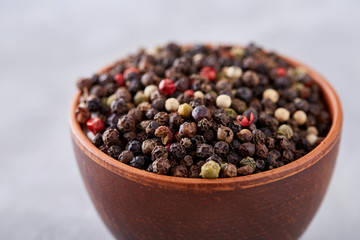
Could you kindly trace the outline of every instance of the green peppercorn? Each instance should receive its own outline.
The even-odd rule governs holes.
[[[105,103],[109,108],[111,104],[116,98],[116,94],[114,94],[110,95],[107,99],[106,97],[106,101]]]
[[[137,105],[143,102],[145,102],[149,101],[149,97],[144,94],[144,91],[138,91],[135,95],[133,99],[134,103]]]
[[[225,110],[228,114],[228,116],[232,117],[236,117],[238,115],[234,109],[230,108],[225,108]]]
[[[219,177],[219,173],[221,168],[219,164],[212,160],[207,162],[201,167],[201,169],[200,176],[207,179],[214,179]]]
[[[231,55],[235,56],[236,57],[243,57],[245,54],[245,49],[238,47],[232,47],[230,51]]]
[[[193,109],[189,104],[185,103],[183,104],[181,104],[178,109],[178,114],[184,118],[187,119],[191,117],[191,114]]]
[[[289,139],[293,136],[293,132],[292,128],[288,125],[286,124],[282,124],[284,125],[281,125],[278,129],[277,133],[280,135],[284,136]]]
[[[253,158],[249,157],[245,157],[247,158],[242,158],[244,159],[240,160],[240,166],[248,166],[255,170],[256,166],[256,163]]]

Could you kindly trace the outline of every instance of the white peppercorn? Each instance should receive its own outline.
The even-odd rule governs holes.
[[[144,92],[145,96],[150,97],[152,93],[156,91],[157,89],[158,91],[158,87],[155,85],[148,85],[150,86],[146,86],[144,90]]]
[[[298,125],[302,125],[306,123],[307,119],[307,116],[305,112],[301,110],[296,111],[293,115],[293,118]]]
[[[306,137],[307,141],[312,145],[314,145],[315,141],[316,142],[318,138],[315,134],[308,134]]]
[[[319,133],[316,127],[312,126],[309,126],[307,129],[307,134],[310,135],[308,134],[313,134],[317,136],[318,136]]]
[[[242,73],[242,69],[240,67],[236,66],[231,66],[226,68],[225,73],[227,77],[233,79],[237,79],[241,77]]]
[[[205,95],[204,94],[202,91],[198,91],[194,92],[194,99],[200,98],[203,99]]]
[[[275,103],[277,102],[279,98],[279,94],[276,90],[269,88],[270,89],[266,89],[263,93],[263,99],[269,99],[273,102]]]
[[[170,98],[165,101],[165,109],[169,112],[174,112],[178,110],[179,106],[179,101],[175,98]]]
[[[225,94],[223,94],[219,95],[216,99],[216,103],[217,107],[222,108],[228,108],[230,107],[232,102],[231,97]]]
[[[288,121],[290,116],[290,112],[286,109],[281,107],[282,108],[277,108],[274,113],[274,117],[280,122],[283,122]]]

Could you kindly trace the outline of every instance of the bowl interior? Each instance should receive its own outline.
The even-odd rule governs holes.
[[[309,167],[318,161],[325,154],[331,149],[340,137],[342,122],[342,110],[339,98],[330,84],[318,73],[305,65],[286,57],[282,56],[282,58],[294,66],[300,66],[305,68],[311,77],[320,87],[323,95],[324,101],[328,108],[332,119],[332,123],[329,132],[325,138],[315,149],[304,156],[303,157],[281,167],[263,172],[250,175],[231,178],[208,179],[186,178],[181,178],[163,175],[159,175],[135,168],[117,161],[104,153],[94,146],[91,142],[85,135],[76,119],[75,110],[78,104],[81,93],[79,91],[74,98],[70,111],[70,125],[73,138],[79,147],[95,162],[112,172],[133,181],[146,185],[158,185],[165,188],[186,189],[194,189],[206,191],[223,190],[232,190],[236,188],[247,188],[262,184],[264,184],[290,176]],[[99,72],[105,72],[114,65],[110,65]]]

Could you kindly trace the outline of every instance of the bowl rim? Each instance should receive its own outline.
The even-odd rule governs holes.
[[[333,87],[327,81],[324,77],[309,67],[291,58],[278,54],[282,59],[288,62],[295,67],[299,66],[305,68],[311,77],[320,87],[325,101],[332,117],[332,123],[329,132],[322,142],[314,149],[304,156],[295,161],[278,168],[259,173],[249,175],[230,178],[207,179],[197,178],[183,178],[164,175],[160,175],[135,168],[120,162],[110,157],[94,146],[84,133],[80,125],[76,120],[76,116],[75,111],[82,92],[78,91],[71,103],[69,118],[70,128],[73,141],[92,161],[113,173],[129,180],[148,186],[157,186],[162,188],[182,190],[193,189],[205,191],[215,191],[220,190],[224,191],[238,189],[243,189],[274,182],[293,175],[306,169],[314,164],[330,151],[339,140],[340,138],[343,116],[340,100]],[[115,65],[118,61],[109,65],[98,72],[99,74],[107,71]]]

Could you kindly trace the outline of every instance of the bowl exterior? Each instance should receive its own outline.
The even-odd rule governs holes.
[[[212,239],[297,239],[304,232],[317,210],[326,192],[336,161],[339,145],[339,137],[334,141],[331,147],[322,153],[320,159],[310,166],[291,175],[266,183],[250,186],[237,186],[232,189],[217,190],[176,188],[159,185],[155,182],[151,184],[143,184],[137,181],[132,181],[122,176],[121,172],[116,174],[100,165],[91,158],[88,150],[83,148],[75,136],[73,134],[73,144],[80,171],[90,196],[99,214],[109,229],[117,239]]]

